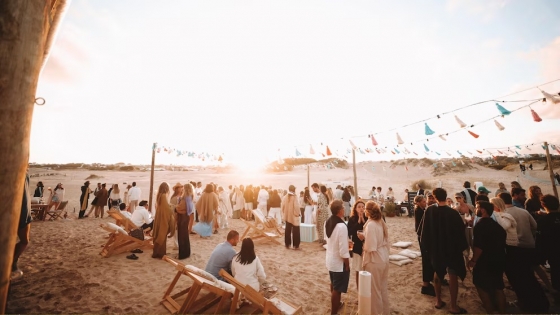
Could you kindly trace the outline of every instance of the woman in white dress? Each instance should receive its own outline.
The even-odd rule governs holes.
[[[238,187],[234,187],[234,192],[232,196],[233,212],[233,218],[239,218],[241,213],[241,211],[244,207],[245,201],[243,194]]]
[[[249,238],[245,238],[242,243],[240,252],[232,258],[232,273],[235,279],[241,283],[250,286],[258,292],[260,289],[260,284],[267,278],[259,258],[255,254],[253,241]]]
[[[364,226],[363,238],[364,237],[362,260],[363,258],[363,270],[367,271],[371,273],[371,314],[390,314],[390,309],[388,295],[388,282],[389,260],[390,249],[387,224],[383,221],[381,211],[378,205],[372,201],[367,201],[366,206],[365,213],[368,219]]]
[[[304,203],[305,207],[304,214],[304,223],[307,224],[313,224],[313,209],[314,209],[313,205],[313,201],[311,197],[310,192],[308,188],[305,188],[304,195]]]

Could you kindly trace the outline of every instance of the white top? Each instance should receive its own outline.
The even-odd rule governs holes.
[[[195,192],[194,198],[192,199],[194,199],[194,203],[196,203],[200,197],[202,193],[203,189],[200,187],[201,188],[196,187],[194,192]]]
[[[141,191],[139,187],[135,186],[136,187],[131,187],[129,190],[129,194],[128,196],[130,201],[135,200],[140,200],[141,195]]]
[[[243,284],[249,285],[257,291],[260,291],[260,286],[259,279],[263,280],[267,278],[263,267],[258,257],[255,258],[251,264],[243,265],[236,261],[237,257],[234,256],[231,267],[234,278]]]
[[[120,199],[120,193],[116,193],[114,192],[112,190],[109,198],[113,200],[116,200]]]
[[[349,250],[348,237],[348,230],[346,225],[342,223],[338,223],[334,229],[331,235],[327,240],[326,257],[326,266],[329,271],[336,272],[344,272],[344,262],[343,258],[350,258]],[[327,235],[325,227],[325,232],[325,237]]]
[[[257,199],[258,203],[262,204],[266,204],[269,198],[269,194],[266,189],[260,189],[258,194],[258,198]]]
[[[493,213],[495,216],[497,223],[499,223],[506,232],[507,234],[506,240],[506,244],[512,246],[518,246],[519,241],[517,234],[517,224],[513,216],[507,213],[494,211]]]
[[[335,189],[335,190],[333,194],[333,198],[336,199],[342,199],[343,190],[339,189]]]
[[[141,227],[145,222],[145,224],[149,224],[151,223],[153,219],[152,219],[151,215],[145,207],[141,206],[137,206],[134,211],[132,215],[131,220],[137,227]]]
[[[59,189],[57,190],[53,190],[53,196],[55,195],[58,197],[58,201],[63,201],[64,199],[64,194],[65,190],[63,189]]]

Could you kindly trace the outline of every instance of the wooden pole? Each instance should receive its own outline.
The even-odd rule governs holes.
[[[552,162],[551,157],[549,151],[548,143],[546,142],[544,142],[548,167],[554,195],[558,198],[558,192],[556,187]]]
[[[307,186],[310,190],[310,173],[309,164],[307,164]]]
[[[354,182],[354,186],[355,200],[357,200],[359,195],[358,191],[357,180],[356,164],[355,149],[352,150],[353,162],[353,170]],[[352,204],[351,206],[353,206]]]
[[[36,90],[45,52],[45,45],[50,35],[51,27],[48,16],[52,11],[53,5],[52,1],[37,1],[1,0],[0,6],[0,147],[4,149],[0,151],[0,187],[5,187],[0,192],[1,205],[0,214],[0,315],[5,313],[9,281],[17,237],[18,224],[21,211],[24,181],[29,159],[29,143]]]
[[[152,211],[153,193],[154,178],[155,158],[157,143],[154,143],[152,149],[151,172],[150,170],[150,184],[149,197],[149,201],[148,208],[150,212]]]

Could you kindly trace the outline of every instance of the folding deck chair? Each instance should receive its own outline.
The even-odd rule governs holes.
[[[53,221],[59,218],[61,219],[63,218],[62,216],[66,207],[68,203],[68,201],[62,201],[58,206],[57,208],[53,210],[49,210],[45,212],[46,219],[48,216],[49,221]]]
[[[302,313],[302,306],[296,306],[288,302],[275,297],[270,299],[268,299],[248,285],[242,284],[231,276],[229,273],[222,269],[219,274],[227,281],[235,287],[235,291],[230,309],[230,314],[235,314],[238,301],[241,294],[255,306],[264,314],[294,315]]]
[[[230,301],[235,290],[232,286],[225,282],[217,280],[211,275],[193,266],[187,266],[164,255],[162,259],[175,267],[177,273],[165,293],[160,303],[172,314],[198,314],[207,311],[217,303],[218,303],[214,310],[214,314],[222,314],[225,312],[226,302]],[[189,287],[171,296],[171,294],[182,274],[185,275],[193,280],[193,284]],[[209,291],[208,294],[199,298],[201,290]],[[184,301],[182,303],[177,299],[185,295]]]
[[[276,220],[272,218],[265,218],[260,210],[257,209],[252,211],[255,221],[249,221],[241,219],[247,226],[246,230],[245,230],[240,239],[244,239],[246,236],[251,237],[254,241],[255,239],[264,238],[270,240],[273,242],[282,245],[277,239],[282,237],[283,235],[279,228],[278,228]]]
[[[101,224],[100,227],[111,233],[107,242],[100,253],[104,257],[108,257],[112,255],[131,251],[131,250],[144,248],[151,249],[153,248],[153,243],[151,237],[144,236],[144,241],[129,235],[131,230],[138,228],[132,221],[120,213],[120,211],[111,208],[107,213],[116,220],[116,226],[109,224],[105,225]]]

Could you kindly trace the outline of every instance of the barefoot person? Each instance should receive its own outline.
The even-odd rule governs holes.
[[[343,220],[345,212],[344,204],[342,200],[335,200],[330,204],[331,217],[326,221],[324,229],[326,238],[328,238],[326,256],[326,265],[329,272],[330,279],[331,301],[331,314],[337,314],[344,304],[341,301],[341,294],[347,292],[350,275],[350,267],[349,262],[350,256],[349,252],[348,229]]]

